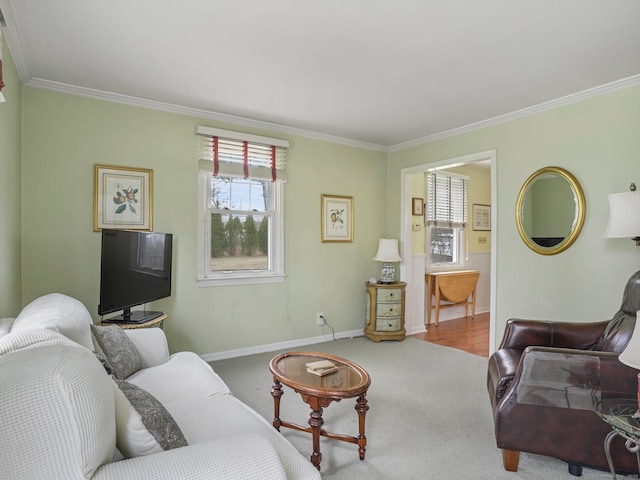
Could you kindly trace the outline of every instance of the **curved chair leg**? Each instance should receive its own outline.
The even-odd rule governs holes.
[[[514,472],[518,472],[519,458],[520,452],[518,451],[510,450],[506,449],[502,449],[503,460],[503,464],[506,471]]]
[[[582,465],[570,463],[568,463],[568,470],[571,475],[576,476],[582,476],[582,473],[583,469]]]

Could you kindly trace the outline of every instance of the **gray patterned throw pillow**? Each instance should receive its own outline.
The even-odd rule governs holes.
[[[123,380],[141,368],[141,361],[138,353],[127,335],[122,328],[116,325],[102,326],[92,325],[91,328],[93,335],[112,368],[117,379]]]
[[[186,446],[187,442],[181,430],[172,416],[160,402],[149,392],[129,382],[116,380],[118,386],[139,418],[143,426],[163,450],[168,450],[180,447]],[[130,432],[118,432],[119,438],[126,437],[126,446],[118,445],[125,455],[132,456],[149,453],[142,445],[149,445],[144,440],[144,431],[139,430],[137,434]],[[116,406],[116,415],[127,417],[132,413],[119,412]],[[135,422],[126,421],[124,422],[130,429]]]

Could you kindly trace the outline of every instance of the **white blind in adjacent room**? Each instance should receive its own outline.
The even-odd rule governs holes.
[[[427,175],[427,180],[426,225],[431,226],[457,228],[465,228],[467,223],[467,179],[463,177],[448,173],[440,172],[434,172]]]
[[[197,131],[198,137],[198,157],[200,169],[213,172],[214,176],[226,176],[286,182],[287,178],[286,173],[287,154],[289,143],[283,140],[200,126]]]

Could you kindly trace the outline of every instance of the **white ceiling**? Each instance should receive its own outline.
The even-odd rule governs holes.
[[[0,0],[6,23],[3,32],[23,83],[157,108],[187,111],[205,117],[319,136],[389,150],[481,124],[640,83],[640,0],[326,0],[319,2],[292,0],[54,0]]]

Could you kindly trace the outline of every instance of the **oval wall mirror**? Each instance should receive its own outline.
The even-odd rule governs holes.
[[[545,167],[533,173],[525,182],[520,190],[517,200],[516,211],[516,222],[519,234],[527,246],[535,252],[544,255],[551,255],[559,253],[565,250],[574,243],[582,228],[585,216],[585,197],[580,185],[573,175],[564,169],[557,167]]]

